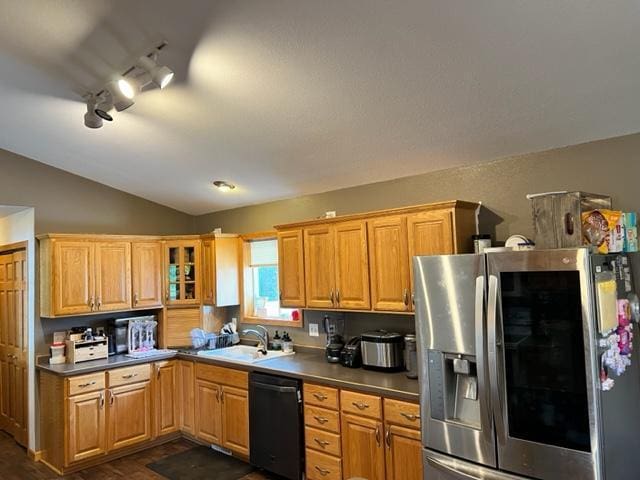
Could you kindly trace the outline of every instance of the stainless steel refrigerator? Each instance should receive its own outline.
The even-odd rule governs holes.
[[[575,480],[640,478],[640,399],[640,336],[629,367],[619,376],[609,373],[615,384],[608,392],[601,388],[603,352],[599,312],[603,306],[598,302],[594,280],[598,272],[610,271],[616,281],[616,297],[635,300],[636,285],[640,285],[640,258],[637,254],[593,255],[583,248],[572,249],[490,253],[483,255],[463,255],[414,257],[415,300],[421,396],[422,433],[425,480],[449,480],[568,479]]]

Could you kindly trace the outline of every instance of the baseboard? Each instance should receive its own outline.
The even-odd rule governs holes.
[[[28,449],[27,452],[28,458],[36,462],[40,462],[42,458],[42,451],[38,450],[39,451],[35,451],[31,449]]]

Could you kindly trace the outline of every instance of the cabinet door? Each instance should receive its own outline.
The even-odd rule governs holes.
[[[166,280],[165,305],[199,305],[201,296],[201,287],[200,283],[202,274],[200,270],[202,266],[201,255],[201,248],[199,240],[165,242],[165,270]]]
[[[214,240],[207,240],[202,242],[202,272],[203,276],[202,283],[203,287],[202,288],[203,304],[215,305],[215,290],[216,286],[215,282],[216,278],[215,265],[215,249]]]
[[[148,308],[162,305],[162,245],[158,242],[136,242],[132,244],[132,294],[133,308]]]
[[[329,225],[321,225],[304,229],[304,251],[305,273],[306,304],[308,308],[335,308],[335,253],[333,228]]]
[[[215,238],[214,245],[214,262],[213,273],[215,278],[214,285],[214,300],[216,306],[221,307],[236,305],[240,305],[240,239],[236,236],[223,236]]]
[[[181,430],[193,435],[195,431],[194,421],[195,407],[195,402],[194,363],[182,360],[178,362],[179,400],[179,424]]]
[[[361,477],[370,480],[385,480],[385,460],[382,425],[379,421],[342,413],[343,478]]]
[[[195,386],[195,436],[199,439],[211,444],[222,445],[221,407],[221,389],[219,385],[205,380],[196,379]]]
[[[455,253],[455,247],[453,225],[453,214],[452,210],[434,210],[407,216],[408,243],[409,259],[411,263],[413,256],[436,255],[452,254]],[[411,289],[414,285],[413,276],[413,265],[410,263]]]
[[[371,309],[370,294],[367,235],[366,221],[356,221],[336,224],[334,228],[335,234],[335,249],[336,259],[335,263],[336,273],[336,304],[338,308],[349,309]]]
[[[105,454],[107,449],[105,422],[105,392],[101,390],[96,392],[71,397],[67,399],[66,426],[67,431],[65,461],[66,465],[93,457]]]
[[[107,421],[108,429],[108,451],[137,444],[151,439],[152,435],[151,420],[151,384],[147,381],[109,389],[109,405]]]
[[[222,428],[223,440],[222,444],[224,447],[246,456],[249,456],[249,415],[248,394],[247,390],[224,386],[222,386]]]
[[[95,305],[94,284],[94,244],[90,242],[70,241],[53,241],[53,283],[52,287],[54,315],[70,315],[86,313],[90,313]]]
[[[127,242],[107,242],[95,244],[95,282],[96,310],[101,311],[126,310],[131,308],[131,244]]]
[[[410,429],[392,425],[387,425],[385,436],[386,450],[386,470],[387,480],[423,480],[422,455],[422,444],[419,430]]]
[[[156,362],[154,366],[155,379],[154,392],[154,405],[153,410],[155,414],[155,436],[159,436],[179,430],[178,392],[177,371],[178,369],[176,361],[164,361],[162,362]]]
[[[406,311],[410,309],[410,276],[409,272],[410,264],[408,255],[406,217],[402,216],[393,216],[374,219],[369,220],[368,225],[369,255],[372,304],[374,310],[391,311]]]
[[[285,231],[278,232],[278,264],[280,295],[280,305],[283,307],[305,307],[305,291],[303,237],[302,230]]]

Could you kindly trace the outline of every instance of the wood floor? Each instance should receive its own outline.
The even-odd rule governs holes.
[[[27,456],[25,449],[16,444],[12,438],[0,430],[0,480],[51,480],[55,479],[74,480],[114,480],[124,478],[128,480],[166,480],[166,478],[148,469],[145,465],[174,454],[179,453],[195,446],[195,444],[183,439],[176,440],[114,461],[62,477],[57,476],[43,464],[31,461]],[[267,477],[259,473],[251,473],[240,480],[267,480]]]

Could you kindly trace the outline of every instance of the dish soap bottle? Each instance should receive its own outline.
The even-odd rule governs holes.
[[[284,353],[293,353],[293,342],[286,331],[283,333],[282,344],[282,348]]]
[[[277,351],[282,349],[282,341],[280,336],[277,330],[276,329],[272,342],[272,347],[274,351]]]

